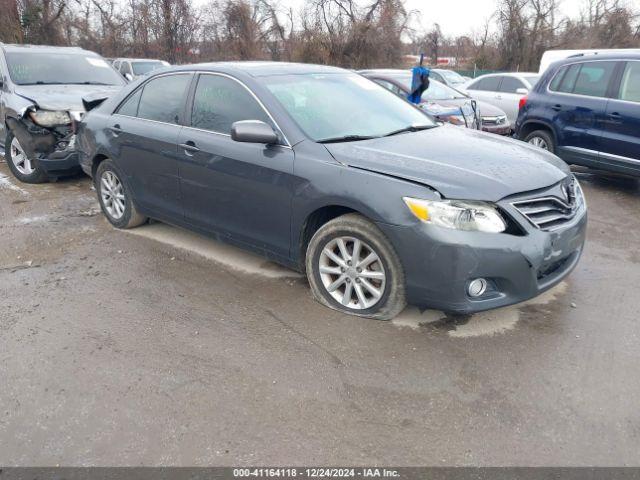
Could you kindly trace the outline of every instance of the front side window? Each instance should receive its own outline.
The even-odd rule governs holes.
[[[120,71],[122,75],[131,74],[131,70],[129,62],[125,61],[121,63]]]
[[[146,84],[143,89],[139,104],[137,117],[162,122],[179,124],[184,110],[185,94],[191,79],[191,74],[178,74],[163,76],[153,79]]]
[[[279,75],[264,77],[262,80],[292,118],[307,135],[315,141],[320,141],[348,136],[369,137],[381,136],[414,125],[431,127],[437,125],[432,119],[410,104],[374,82],[355,74],[347,73]]]
[[[18,85],[47,85],[51,84],[123,85],[124,81],[117,73],[105,60],[98,56],[79,53],[61,53],[53,49],[47,53],[21,51],[17,52],[7,52],[5,56],[8,66],[10,76],[13,82]]]
[[[627,62],[622,78],[622,80],[618,97],[621,100],[640,103],[640,62]]]
[[[245,87],[234,80],[220,75],[200,75],[194,97],[191,121],[192,127],[230,135],[232,124],[238,121],[249,120],[258,120],[273,125],[267,114]]]
[[[501,78],[502,77],[497,76],[489,77],[481,79],[469,86],[468,89],[473,90],[486,91],[490,91],[497,92],[499,87]]]
[[[516,94],[518,89],[526,88],[524,84],[518,79],[513,77],[509,77],[505,76],[500,87],[500,92],[507,93]]]

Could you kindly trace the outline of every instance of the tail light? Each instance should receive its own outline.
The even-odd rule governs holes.
[[[523,96],[519,101],[519,110],[520,110],[526,105],[527,101],[527,96]]]

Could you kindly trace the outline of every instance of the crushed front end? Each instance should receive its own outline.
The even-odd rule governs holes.
[[[80,170],[75,145],[77,125],[81,119],[83,112],[62,112],[42,110],[38,109],[35,106],[24,110],[19,118],[7,118],[6,123],[9,130],[19,142],[26,155],[51,177],[57,177],[70,174]]]

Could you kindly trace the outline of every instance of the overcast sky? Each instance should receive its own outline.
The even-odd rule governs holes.
[[[455,36],[472,33],[476,31],[480,32],[486,20],[492,15],[496,8],[497,0],[405,0],[405,4],[408,10],[415,10],[419,12],[418,24],[414,25],[417,29],[421,25],[428,30],[434,23],[439,23],[444,34]],[[585,0],[561,0],[561,13],[571,17],[577,17],[580,13]],[[289,6],[299,7],[305,4],[307,0],[279,0],[280,6],[285,8]],[[360,0],[361,4],[371,3],[371,0]],[[640,0],[630,0],[639,2]]]
[[[420,11],[420,22],[427,30],[434,23],[439,23],[445,35],[458,35],[471,33],[475,30],[480,31],[484,25],[485,21],[492,15],[496,8],[497,0],[405,0],[405,4],[408,9]],[[585,0],[561,0],[561,14],[575,18],[579,15]]]

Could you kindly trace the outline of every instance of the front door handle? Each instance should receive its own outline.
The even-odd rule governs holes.
[[[120,126],[119,124],[116,124],[111,127],[110,128],[111,131],[114,137],[118,137],[123,131]]]
[[[612,121],[616,122],[620,122],[622,119],[622,115],[617,112],[613,112],[607,115]]]
[[[558,104],[555,105],[551,107],[554,111],[558,112],[562,110],[562,106]]]
[[[199,152],[200,150],[195,144],[193,141],[188,141],[185,143],[179,144],[179,147],[183,149],[184,150],[186,155],[192,156],[195,153]]]

